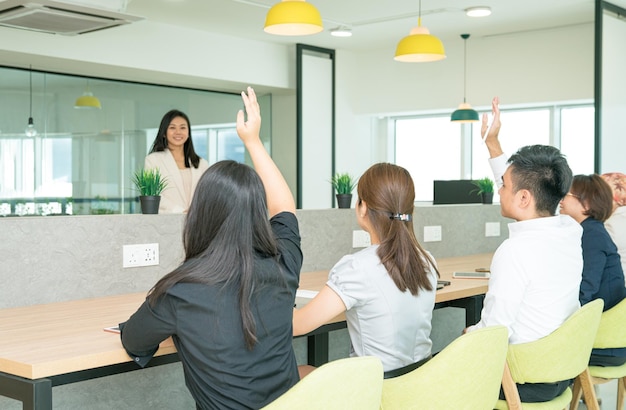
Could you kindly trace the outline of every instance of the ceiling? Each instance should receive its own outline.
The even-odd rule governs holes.
[[[149,20],[205,31],[264,41],[289,44],[302,43],[327,48],[357,51],[372,48],[394,47],[416,25],[419,12],[419,0],[398,0],[384,1],[362,0],[308,0],[321,12],[325,30],[317,35],[289,37],[271,35],[263,32],[264,19],[268,9],[279,0],[129,0],[126,12],[144,17]],[[593,21],[595,0],[422,0],[422,25],[430,29],[431,33],[443,39],[450,39],[463,33],[469,33],[474,37],[498,36],[513,33],[589,23]],[[473,18],[465,16],[464,9],[473,6],[489,6],[492,10],[491,17]],[[353,36],[348,38],[331,37],[329,30],[339,25],[346,25],[352,27]],[[626,8],[626,0],[616,0],[611,2]]]
[[[338,50],[347,50],[355,52],[387,48],[394,49],[399,40],[408,34],[417,23],[420,0],[392,0],[384,1],[362,0],[307,0],[321,12],[325,30],[317,35],[292,37],[267,34],[263,30],[265,16],[270,7],[281,0],[114,0],[120,4],[127,3],[126,8],[117,11],[142,17],[149,21],[192,29],[259,41],[286,44],[304,43],[309,45]],[[542,30],[559,27],[591,24],[594,19],[595,0],[422,0],[422,25],[429,28],[431,33],[443,39],[444,46],[452,41],[460,41],[459,34],[470,33],[473,38],[503,36],[514,33]],[[464,9],[474,6],[489,6],[492,10],[491,17],[473,18],[465,16]],[[353,36],[346,38],[332,37],[329,30],[340,25],[352,27]],[[96,7],[100,4],[111,4],[112,0],[58,0]],[[12,78],[0,78],[0,86],[23,86],[24,76],[20,75],[20,82]],[[129,24],[134,32],[140,31],[143,20]],[[626,0],[609,0],[614,4],[626,9]],[[23,55],[24,66],[33,63],[33,56]],[[115,32],[116,28],[110,28],[97,32],[103,35]],[[106,78],[115,78],[112,68],[108,67]],[[183,83],[171,82],[178,85],[189,86]],[[80,36],[88,37],[89,33]]]

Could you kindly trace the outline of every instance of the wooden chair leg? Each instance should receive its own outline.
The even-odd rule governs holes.
[[[505,363],[502,381],[502,386],[504,393],[507,405],[509,410],[521,410],[522,408],[521,400],[519,394],[516,383],[514,381],[510,372],[510,368],[508,367],[508,363]]]
[[[617,390],[618,388],[617,397],[617,409],[623,409],[624,403],[624,398],[626,391],[626,377],[623,377],[617,380]]]
[[[573,389],[572,400],[570,404],[570,410],[577,410],[579,406],[579,402],[582,396],[582,389],[580,380],[577,376],[574,381]]]
[[[581,380],[580,382],[582,389],[585,405],[586,404],[588,410],[600,410],[592,380],[588,367],[576,378]]]

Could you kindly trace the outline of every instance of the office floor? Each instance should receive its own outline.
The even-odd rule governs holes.
[[[597,391],[598,396],[601,400],[600,408],[603,410],[616,410],[617,388],[617,383],[616,379],[611,381],[597,386],[598,390]],[[579,407],[580,410],[585,410],[586,406],[582,403]],[[623,410],[626,410],[626,404],[623,408]]]

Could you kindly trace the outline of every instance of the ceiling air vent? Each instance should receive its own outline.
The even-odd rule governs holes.
[[[126,24],[144,19],[144,18],[96,8],[50,0],[39,0],[35,1],[23,0],[6,0],[0,2],[0,26],[4,26],[41,32],[66,35],[77,35]]]

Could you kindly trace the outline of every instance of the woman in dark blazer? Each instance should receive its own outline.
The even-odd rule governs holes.
[[[576,175],[569,192],[561,202],[561,213],[570,215],[583,226],[582,245],[583,259],[584,263],[579,298],[581,306],[597,298],[604,300],[604,310],[608,310],[620,302],[626,297],[626,289],[624,285],[624,275],[619,254],[615,245],[604,225],[604,221],[610,217],[613,209],[613,195],[610,186],[597,174],[589,175]],[[589,364],[599,366],[612,366],[626,363],[626,349],[594,349]]]

